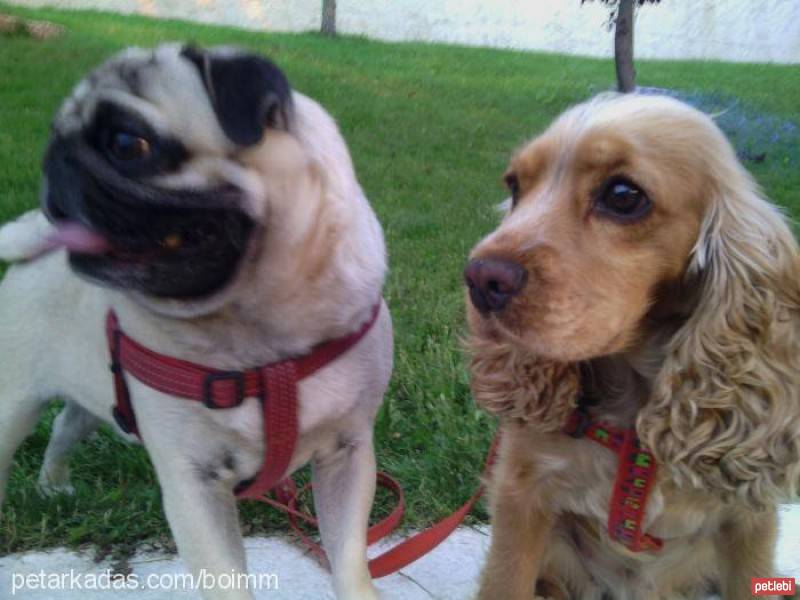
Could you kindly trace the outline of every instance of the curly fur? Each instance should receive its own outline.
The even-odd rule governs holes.
[[[728,143],[716,131],[714,148],[708,148],[709,171],[714,183],[713,196],[687,273],[700,282],[700,300],[692,315],[670,341],[663,366],[655,381],[652,396],[640,414],[637,422],[639,434],[676,481],[737,498],[752,508],[764,508],[798,495],[800,479],[800,271],[797,243],[781,214],[759,194],[750,176],[738,163]]]
[[[467,342],[467,349],[470,354],[471,388],[476,403],[488,412],[502,418],[526,423],[543,432],[559,431],[575,407],[579,389],[578,365],[557,362],[538,358],[516,345],[493,339],[474,337]]]

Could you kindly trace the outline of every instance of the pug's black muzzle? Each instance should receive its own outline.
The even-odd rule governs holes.
[[[224,287],[234,275],[256,225],[242,210],[244,192],[230,184],[207,189],[165,189],[124,176],[104,160],[101,155],[80,138],[53,140],[46,156],[44,169],[47,180],[47,192],[43,209],[51,221],[79,222],[109,241],[110,249],[101,255],[70,253],[70,264],[74,270],[102,283],[158,297],[185,299],[207,296]]]

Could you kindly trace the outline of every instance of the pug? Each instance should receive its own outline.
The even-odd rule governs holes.
[[[139,434],[126,433],[113,418],[116,375],[110,371],[106,319],[112,310],[124,334],[156,353],[223,372],[238,371],[306,355],[321,343],[361,332],[356,344],[296,385],[298,435],[286,474],[310,462],[322,540],[327,551],[337,599],[377,599],[366,561],[366,529],[376,481],[372,426],[392,371],[391,317],[380,295],[387,267],[382,230],[356,178],[348,150],[332,118],[314,101],[292,89],[282,71],[267,59],[235,49],[164,45],[151,49],[127,49],[109,60],[80,82],[56,114],[44,161],[41,208],[0,229],[0,259],[14,261],[0,287],[0,504],[15,450],[33,429],[44,406],[55,396],[67,401],[56,421],[39,480],[46,489],[69,489],[68,450],[101,423],[108,423],[131,441],[141,440],[152,461],[163,493],[164,508],[180,554],[194,573],[226,574],[247,572],[234,490],[257,475],[266,457],[262,398],[249,396],[234,408],[219,410],[157,390],[127,373],[122,375]],[[252,589],[205,589],[207,600],[251,600]]]

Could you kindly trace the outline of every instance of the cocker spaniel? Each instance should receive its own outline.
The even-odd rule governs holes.
[[[772,577],[777,503],[797,496],[800,485],[800,258],[796,241],[782,213],[765,199],[711,118],[668,96],[604,95],[568,110],[544,133],[516,153],[504,178],[512,195],[501,225],[474,248],[464,275],[468,284],[472,386],[477,404],[500,417],[501,441],[490,484],[493,536],[479,596],[482,600],[529,600],[535,592],[545,598],[638,600],[701,599],[716,591],[726,600],[751,598],[751,577]]]

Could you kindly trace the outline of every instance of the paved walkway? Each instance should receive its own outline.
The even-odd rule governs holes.
[[[199,600],[199,593],[192,591],[176,592],[168,589],[176,574],[186,573],[176,557],[153,553],[141,553],[130,561],[136,583],[146,587],[151,583],[155,589],[98,591],[104,584],[101,580],[90,590],[90,580],[84,579],[80,582],[84,589],[65,590],[59,581],[55,589],[14,589],[15,579],[18,588],[24,576],[32,576],[35,584],[43,583],[39,577],[41,573],[60,574],[68,586],[71,573],[102,575],[111,566],[107,563],[93,563],[89,557],[69,552],[55,551],[12,555],[0,558],[0,598],[22,598],[26,600],[162,600],[166,597],[190,600]],[[383,600],[467,600],[474,595],[478,576],[489,542],[487,529],[465,529],[460,530],[432,553],[400,573],[377,581]],[[250,538],[246,543],[251,573],[262,577],[261,589],[255,593],[258,600],[323,600],[334,599],[327,575],[294,544],[282,538]],[[781,575],[800,578],[800,505],[781,510],[781,533],[778,549],[778,570]]]

